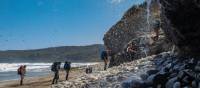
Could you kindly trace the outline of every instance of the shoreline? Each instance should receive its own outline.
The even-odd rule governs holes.
[[[53,75],[55,74],[51,73],[44,76],[32,77],[25,77],[24,81],[24,85],[20,86],[19,83],[19,79],[10,80],[2,81],[0,83],[0,88],[47,88],[51,87],[51,83],[53,78]],[[79,72],[84,70],[76,69],[78,70],[74,70],[70,72],[69,76],[69,80],[73,80],[74,76],[75,78],[77,74],[78,75],[82,72]],[[60,77],[59,82],[62,81],[64,81],[65,77],[65,71],[60,71]]]
[[[43,76],[52,74],[52,72],[48,73],[45,73],[47,74],[40,76],[32,76],[26,77],[25,75],[25,78],[29,79],[37,77],[45,77]],[[18,79],[3,80],[0,81],[0,86],[1,84],[1,83],[6,82],[12,81],[16,81],[20,79],[20,75]]]
[[[21,64],[25,64],[27,65],[27,69],[26,78],[36,77],[40,77],[48,75],[51,73],[51,64],[53,63],[23,63]],[[18,75],[16,70],[19,68],[17,67],[21,65],[17,63],[8,64],[7,66],[7,63],[3,63],[5,64],[0,64],[0,83],[4,82],[5,81],[10,81],[17,80],[19,79],[19,75]],[[88,66],[98,64],[98,62],[94,62],[92,63],[89,62],[85,63],[73,63],[71,64],[72,68],[70,69],[82,68],[86,68]],[[64,66],[64,63],[61,64],[61,70]]]
[[[53,72],[50,72],[50,73],[43,76],[27,77],[25,77],[24,81],[24,85],[20,86],[19,83],[19,79],[15,79],[11,80],[0,81],[0,88],[51,88],[51,83],[54,75]],[[69,80],[73,80],[80,76],[85,75],[85,66],[81,66],[83,67],[79,67],[71,68],[69,75]],[[59,75],[60,73],[60,77],[59,82],[65,81],[65,74],[66,74],[64,70],[62,69],[61,68]],[[99,63],[95,65],[91,65],[91,66],[95,66],[101,64]]]

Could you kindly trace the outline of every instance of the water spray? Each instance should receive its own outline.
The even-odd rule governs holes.
[[[147,9],[146,7],[147,11],[147,31],[150,32],[150,20],[149,22],[151,14],[150,12],[150,8],[152,0],[146,0],[147,4]]]
[[[149,41],[150,35],[149,35],[151,31],[150,30],[150,18],[151,14],[150,9],[152,0],[146,0],[147,6],[146,10],[147,12],[147,18],[146,16],[147,26],[146,31],[144,31],[145,33],[144,32],[145,36],[144,41],[143,38],[141,42],[143,45],[141,49],[144,53],[146,55],[144,56],[149,56],[147,54],[148,50],[149,50],[147,45],[145,44],[147,44],[151,41]]]

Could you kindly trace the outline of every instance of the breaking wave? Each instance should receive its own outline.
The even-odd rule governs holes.
[[[53,63],[0,63],[0,72],[4,72],[17,71],[17,69],[18,69],[20,65],[26,65],[27,67],[27,71],[33,71],[34,72],[46,70],[50,70],[50,68],[52,64]],[[99,63],[72,63],[71,66],[74,67],[80,67],[90,65],[94,65]],[[62,63],[61,67],[62,67],[65,65]]]

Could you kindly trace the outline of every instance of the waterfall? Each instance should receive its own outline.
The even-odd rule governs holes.
[[[157,4],[159,5],[159,9],[161,9],[161,5],[160,0],[157,0]]]
[[[147,11],[147,31],[150,32],[150,20],[149,22],[151,14],[150,12],[150,8],[152,0],[146,0],[147,4],[147,9],[146,7]]]
[[[174,55],[176,46],[174,44],[171,51],[171,55]]]
[[[147,44],[151,43],[150,42],[150,31],[151,33],[150,29],[151,31],[150,26],[150,17],[151,15],[150,8],[152,0],[146,0],[147,4],[147,9],[146,7],[147,15],[146,14],[147,18],[146,16],[147,25],[146,30],[144,32],[145,36],[144,40],[142,40],[143,45],[142,48],[141,48],[145,55],[146,56],[148,56],[147,53],[149,50],[149,48]]]

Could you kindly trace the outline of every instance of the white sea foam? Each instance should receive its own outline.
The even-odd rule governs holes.
[[[17,71],[17,69],[20,67],[18,66],[25,65],[27,66],[27,71],[34,71],[34,72],[46,70],[50,70],[50,68],[52,64],[53,63],[0,63],[0,72],[4,72]],[[71,66],[74,67],[79,67],[83,66],[92,65],[99,64],[97,63],[72,63]],[[64,65],[64,63],[62,63],[61,67],[65,66]]]

